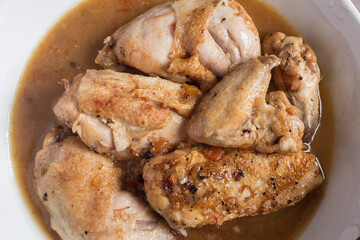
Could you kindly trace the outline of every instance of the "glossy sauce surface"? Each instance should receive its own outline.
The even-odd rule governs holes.
[[[52,107],[64,91],[62,79],[70,79],[90,68],[101,69],[94,62],[97,52],[102,48],[105,37],[110,35],[120,26],[153,6],[165,1],[162,0],[110,0],[106,1],[98,0],[84,0],[60,19],[45,37],[34,52],[25,69],[19,84],[13,108],[11,120],[11,146],[13,163],[19,186],[31,212],[50,240],[59,238],[49,227],[49,219],[45,210],[40,204],[34,191],[32,185],[34,157],[41,146],[44,136],[49,132],[51,128],[59,124],[53,114]],[[189,231],[188,239],[238,239],[242,240],[263,239],[294,239],[306,226],[321,201],[327,182],[326,180],[322,187],[310,194],[302,201],[296,205],[270,215],[241,218],[225,224],[220,227],[207,227]],[[330,166],[334,139],[333,134],[334,127],[331,101],[327,87],[326,78],[323,78],[320,87],[323,108],[321,125],[311,146],[311,151],[319,158],[327,179]],[[279,14],[260,0],[239,0],[256,24],[261,37],[271,32],[280,31],[290,35],[300,35],[297,31]]]

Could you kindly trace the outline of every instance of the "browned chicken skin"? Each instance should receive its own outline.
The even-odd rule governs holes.
[[[145,190],[147,198],[152,208],[165,218],[170,226],[186,235],[185,228],[193,228],[209,224],[220,225],[224,222],[239,217],[269,213],[291,205],[300,200],[309,192],[320,185],[323,180],[321,170],[314,155],[302,151],[292,154],[263,154],[254,152],[231,149],[222,149],[217,147],[193,148],[188,147],[163,156],[158,156],[152,159],[145,165],[143,177],[145,181]]]
[[[86,74],[77,76],[71,84],[66,86],[66,91],[54,107],[54,111],[60,122],[73,129],[89,147],[100,153],[110,153],[121,159],[127,159],[141,155],[151,150],[153,154],[158,154],[169,150],[186,138],[185,130],[186,118],[192,111],[201,93],[196,87],[185,84],[180,84],[158,78],[115,72],[111,70],[87,70]]]
[[[304,142],[310,142],[318,126],[320,113],[319,94],[320,70],[317,63],[317,57],[311,48],[305,43],[301,37],[297,37],[287,36],[283,33],[277,32],[269,35],[263,40],[262,49],[264,54],[274,54],[281,59],[281,64],[273,70],[273,74],[276,86],[287,94],[291,102],[296,106],[299,111],[299,115],[304,123],[305,127],[303,139]]]
[[[129,65],[146,73],[158,75],[179,82],[183,82],[192,79],[198,82],[203,90],[208,90],[217,82],[217,76],[222,77],[228,72],[231,64],[240,63],[260,55],[260,41],[257,29],[252,20],[241,5],[235,1],[203,0],[180,0],[173,3],[168,3],[155,7],[119,28],[113,35],[105,40],[105,47],[99,53],[95,62],[109,69],[119,63]]]
[[[36,156],[34,174],[34,184],[36,192],[51,216],[50,225],[59,235],[63,239],[71,240],[86,239],[110,239],[114,240],[123,239],[173,239],[172,235],[165,224],[160,220],[148,206],[134,195],[121,189],[122,170],[114,165],[112,161],[90,150],[76,137],[72,136],[68,137],[61,133],[54,131],[46,137],[43,148]]]
[[[279,58],[273,56],[260,57],[248,61],[235,67],[233,71],[225,77],[213,88],[201,100],[194,112],[187,126],[187,134],[195,141],[215,146],[236,148],[248,150],[254,150],[265,153],[280,152],[299,152],[302,148],[302,139],[304,125],[298,116],[297,109],[291,105],[284,93],[280,91],[272,92],[266,96],[271,76],[271,69],[279,64]]]

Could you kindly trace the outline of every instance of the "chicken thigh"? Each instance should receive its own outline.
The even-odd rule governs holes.
[[[291,102],[296,106],[299,111],[299,115],[305,126],[304,134],[303,138],[304,142],[310,142],[319,124],[320,108],[319,86],[320,78],[320,70],[317,63],[317,57],[311,48],[305,43],[301,37],[297,37],[287,36],[282,33],[279,32],[268,35],[264,40],[262,46],[264,54],[274,54],[281,59],[281,63],[278,67],[274,68],[273,73],[276,86],[287,94]]]
[[[54,131],[46,137],[43,147],[36,156],[34,174],[34,184],[36,192],[49,213],[51,226],[59,235],[63,239],[71,240],[86,239],[105,239],[109,240],[128,239],[173,239],[168,227],[155,214],[147,205],[131,193],[121,190],[122,171],[114,165],[112,161],[90,150],[82,143],[78,137],[71,136],[67,137],[62,133]]]
[[[109,153],[120,159],[128,159],[134,156],[141,156],[146,152],[150,151],[154,154],[165,152],[176,146],[182,140],[186,137],[185,131],[186,117],[190,115],[201,93],[196,87],[185,84],[180,84],[158,78],[147,77],[125,73],[118,73],[111,70],[88,70],[85,75],[78,75],[71,84],[66,84],[66,91],[54,107],[54,112],[61,123],[66,125],[79,135],[82,141],[91,148],[100,153]]]
[[[248,61],[235,67],[233,71],[229,74],[204,96],[195,110],[187,126],[187,134],[195,141],[215,146],[237,148],[245,150],[254,150],[265,153],[280,152],[299,152],[302,148],[302,138],[304,126],[302,122],[299,118],[297,109],[291,105],[284,93],[280,91],[272,92],[266,96],[271,76],[271,69],[279,64],[279,58],[273,56],[260,57]]]
[[[189,77],[199,83],[202,90],[209,90],[216,82],[217,76],[222,77],[228,72],[231,64],[240,63],[260,55],[260,43],[258,31],[252,20],[240,4],[232,0],[179,0],[173,3],[168,3],[155,7],[119,28],[112,36],[105,39],[105,46],[99,53],[95,62],[109,69],[118,63],[128,65],[150,74],[154,74],[180,82],[187,81]]]
[[[194,228],[209,224],[218,225],[238,217],[250,216],[258,214],[266,214],[294,204],[302,199],[308,193],[320,185],[323,180],[321,169],[314,155],[302,151],[292,154],[267,154],[231,149],[223,149],[216,147],[187,147],[166,155],[158,156],[150,160],[145,166],[143,176],[145,183],[145,190],[147,198],[152,208],[165,218],[171,227],[186,235],[186,228]]]

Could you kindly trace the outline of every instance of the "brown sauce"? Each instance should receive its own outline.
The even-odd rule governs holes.
[[[37,151],[40,150],[43,139],[52,127],[59,125],[51,109],[64,90],[61,79],[65,78],[70,79],[90,68],[100,69],[94,62],[97,53],[103,46],[103,41],[105,37],[112,34],[118,27],[151,7],[165,1],[161,0],[131,0],[85,0],[65,15],[49,32],[34,52],[25,69],[18,88],[11,116],[11,145],[13,164],[20,189],[30,211],[49,239],[59,239],[56,233],[50,230],[47,213],[38,200],[32,187],[33,167],[33,160]],[[257,239],[295,239],[306,226],[321,201],[327,182],[326,180],[322,187],[308,195],[304,200],[294,206],[266,216],[245,217],[227,223],[220,227],[204,227],[200,229],[190,230],[188,239],[244,239],[248,240]],[[331,161],[334,138],[334,126],[331,101],[325,77],[320,84],[323,107],[321,126],[311,146],[311,151],[315,153],[321,163],[327,178],[332,177],[328,175]],[[279,14],[260,0],[239,0],[254,21],[259,31],[261,37],[270,32],[281,31],[290,35],[300,35],[297,31]]]

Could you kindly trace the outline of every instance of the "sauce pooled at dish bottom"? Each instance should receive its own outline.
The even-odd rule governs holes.
[[[85,0],[66,14],[49,32],[34,52],[26,67],[18,88],[11,117],[11,144],[12,156],[15,172],[20,188],[30,210],[36,220],[50,239],[59,239],[56,233],[50,229],[48,215],[35,194],[32,184],[33,179],[34,157],[40,149],[44,137],[52,127],[59,125],[51,109],[64,90],[61,79],[70,79],[88,69],[101,69],[94,62],[98,52],[103,46],[103,40],[114,32],[117,28],[153,6],[165,2],[161,0],[148,1],[140,0],[113,0],[109,1],[93,0]],[[306,198],[294,206],[269,215],[240,218],[224,224],[220,227],[209,226],[190,230],[187,239],[295,239],[306,226],[321,200],[325,189],[327,180],[322,187],[309,194]],[[320,87],[323,107],[321,125],[311,145],[311,152],[318,157],[327,178],[331,162],[333,141],[333,121],[331,109],[331,100],[328,93],[326,79],[323,78]],[[258,0],[247,1],[239,0],[256,24],[261,38],[271,32],[281,31],[288,35],[300,35],[283,17],[262,1]],[[321,56],[318,56],[320,67],[322,62]]]

